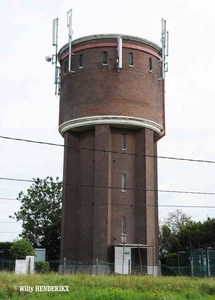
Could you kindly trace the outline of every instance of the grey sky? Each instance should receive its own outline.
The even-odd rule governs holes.
[[[215,161],[214,149],[215,145],[214,106],[215,90],[214,79],[215,61],[213,40],[215,25],[213,1],[173,0],[153,1],[125,0],[92,1],[36,0],[0,0],[0,7],[1,14],[0,23],[1,32],[0,79],[1,90],[0,105],[0,136],[6,136],[62,144],[63,140],[58,131],[58,119],[59,99],[54,94],[54,67],[46,62],[44,56],[53,54],[51,28],[53,19],[59,16],[59,48],[67,42],[66,14],[69,9],[73,8],[73,39],[96,33],[116,33],[134,35],[151,40],[160,45],[161,29],[161,18],[167,19],[167,27],[170,33],[170,42],[169,71],[166,75],[166,137],[159,141],[158,148],[158,156],[180,157]],[[0,154],[1,160],[0,177],[27,179],[50,176],[62,178],[63,154],[63,148],[59,147],[8,140],[0,138]],[[165,190],[211,192],[215,192],[214,184],[215,180],[214,164],[162,159],[159,159],[159,189]],[[196,220],[205,220],[207,216],[214,217],[214,208],[194,208],[199,205],[208,206],[215,206],[214,195],[206,195],[167,193],[159,192],[160,219],[178,207],[170,207],[176,205],[193,207],[180,207],[183,211],[190,215]],[[11,198],[15,199],[21,190],[25,192],[31,184],[23,182],[0,180],[0,241],[12,240],[17,237],[21,230],[21,224],[3,222],[13,222],[7,217],[20,208],[16,200],[6,200],[1,198]]]

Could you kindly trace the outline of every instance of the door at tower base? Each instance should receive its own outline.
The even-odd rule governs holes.
[[[131,274],[131,247],[125,247],[127,246],[121,247],[119,247],[115,246],[115,257],[114,270],[115,274]]]
[[[144,253],[148,247],[148,252],[154,252],[153,247],[149,247],[145,246],[141,248],[138,247],[138,245],[133,245],[129,244],[125,245],[121,244],[122,245],[115,245],[114,248],[114,253],[115,257],[114,264],[114,270],[115,274],[120,274],[124,275],[129,274],[138,274],[145,275],[158,276],[161,274],[160,269],[160,265],[155,265],[152,261],[152,264],[147,264],[145,260],[146,258],[145,254]],[[141,251],[142,248],[144,252]]]

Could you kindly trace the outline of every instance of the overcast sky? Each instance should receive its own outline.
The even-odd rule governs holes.
[[[159,158],[159,190],[184,191],[189,193],[159,192],[159,216],[161,220],[177,208],[191,216],[195,220],[203,221],[210,217],[215,217],[215,196],[206,193],[215,193],[215,163],[191,162],[190,159],[215,162],[215,135],[214,112],[215,93],[214,74],[215,70],[214,39],[215,20],[214,15],[214,4],[212,0],[199,1],[189,0],[154,0],[148,1],[132,0],[84,0],[80,1],[52,0],[0,0],[0,31],[1,35],[0,64],[0,136],[63,144],[63,139],[58,132],[58,121],[59,99],[54,93],[54,67],[46,62],[44,56],[53,54],[52,41],[52,19],[59,17],[59,50],[67,41],[66,12],[73,8],[73,39],[88,35],[102,33],[115,33],[133,35],[148,39],[160,45],[161,31],[161,18],[167,19],[167,28],[170,33],[169,54],[169,71],[166,75],[166,135],[158,144],[158,156],[189,159],[184,161],[172,159]],[[21,225],[7,217],[19,209],[20,204],[15,200],[21,190],[25,192],[32,185],[28,182],[2,179],[6,178],[28,180],[38,177],[43,179],[47,176],[62,178],[63,156],[63,147],[57,147],[5,139],[0,137],[0,241],[12,241],[21,231]],[[199,192],[207,194],[198,194],[189,192]],[[195,206],[205,206],[200,209]]]

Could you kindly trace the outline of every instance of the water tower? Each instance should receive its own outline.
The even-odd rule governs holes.
[[[115,273],[126,274],[132,273],[136,269],[156,276],[159,272],[158,249],[158,203],[157,180],[157,141],[165,134],[164,111],[164,81],[166,48],[166,22],[162,19],[162,47],[150,41],[139,37],[115,34],[105,34],[86,36],[72,41],[71,11],[68,11],[68,18],[69,40],[52,58],[52,62],[56,64],[56,93],[60,95],[59,131],[64,139],[64,161],[62,215],[61,255],[61,266],[65,257],[72,270],[83,265],[96,265],[95,260],[102,266],[103,274],[111,271],[109,263],[113,263]],[[53,44],[57,46],[57,35],[56,30],[57,18],[54,22]]]

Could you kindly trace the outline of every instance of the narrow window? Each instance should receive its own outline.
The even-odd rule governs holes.
[[[82,53],[79,57],[79,67],[83,67],[83,55]]]
[[[129,55],[129,65],[132,66],[133,66],[133,53],[130,52]]]
[[[126,190],[126,175],[127,174],[123,173],[121,175],[121,191],[125,192]]]
[[[126,150],[126,134],[124,133],[122,133],[122,150]]]
[[[68,66],[67,61],[65,61],[64,66],[64,74],[67,74]]]
[[[149,58],[149,71],[152,71],[152,58]]]
[[[127,217],[123,216],[121,218],[121,235],[126,235],[126,218]]]
[[[107,64],[107,51],[104,51],[103,54],[103,64]]]

